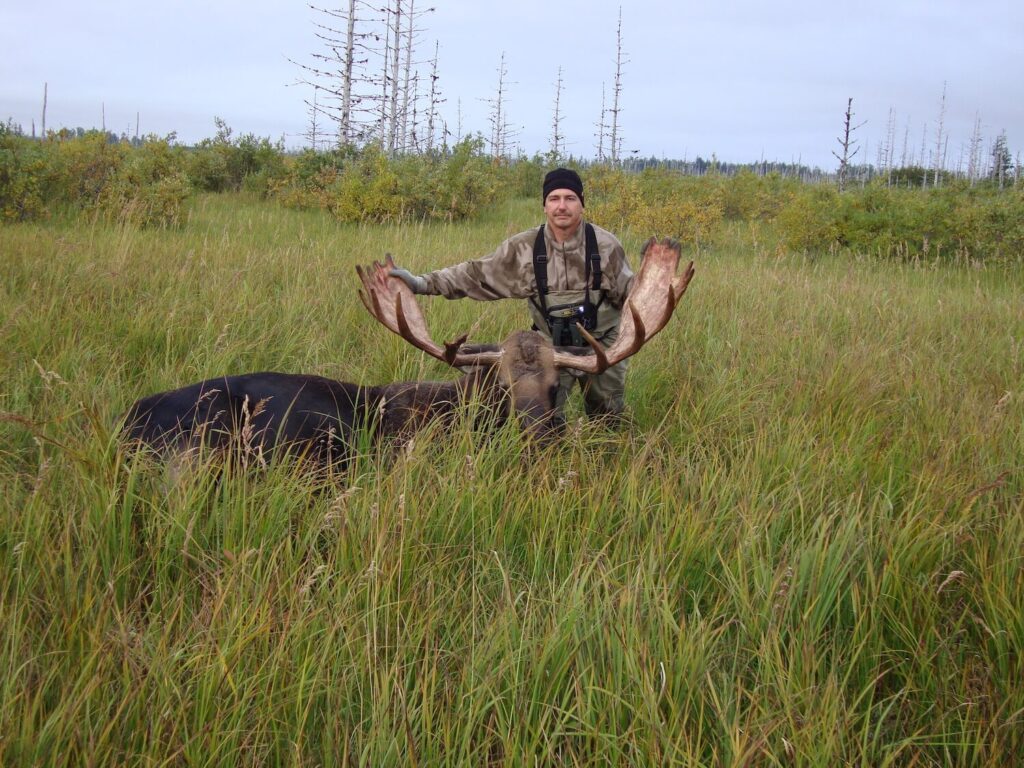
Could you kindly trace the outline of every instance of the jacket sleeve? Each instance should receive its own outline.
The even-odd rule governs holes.
[[[605,271],[606,279],[604,283],[608,298],[615,307],[619,308],[623,306],[631,288],[635,276],[630,266],[622,245],[616,238],[612,238],[612,247],[606,262]]]
[[[520,237],[504,241],[492,254],[422,275],[427,283],[429,293],[450,299],[467,298],[486,301],[507,298],[526,298],[531,295],[535,281],[532,270],[532,249],[527,255],[531,258],[524,258],[524,249]]]

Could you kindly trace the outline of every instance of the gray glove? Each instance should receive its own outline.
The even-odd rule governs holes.
[[[390,275],[402,279],[414,294],[426,294],[428,289],[426,280],[421,276],[412,274],[410,271],[399,268],[394,268],[389,271]]]

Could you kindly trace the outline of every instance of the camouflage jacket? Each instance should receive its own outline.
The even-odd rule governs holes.
[[[506,298],[537,298],[537,290],[533,262],[533,248],[538,229],[530,229],[508,239],[489,255],[422,275],[426,281],[429,293],[452,299],[469,297],[478,300],[492,300]],[[577,232],[563,244],[555,242],[546,226],[545,233],[548,258],[548,282],[550,292],[579,292],[581,298],[585,287],[585,241],[584,226],[582,221]],[[598,247],[601,257],[601,289],[613,309],[621,309],[630,289],[634,275],[621,244],[615,236],[603,229],[595,226]]]

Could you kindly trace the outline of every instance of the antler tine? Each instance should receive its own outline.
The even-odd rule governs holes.
[[[405,340],[414,340],[415,336],[410,328],[403,309],[401,293],[395,296],[395,304],[396,316],[399,333]]]
[[[618,340],[610,348],[610,364],[614,364],[636,353],[647,342],[647,330],[641,315],[633,301],[627,300],[627,308],[632,318],[633,326],[632,333],[627,333]]]
[[[672,283],[674,299],[674,304],[677,304],[686,290],[694,274],[694,262],[691,260],[681,276],[675,279]]]
[[[576,326],[583,338],[587,341],[592,350],[597,361],[597,365],[598,369],[603,371],[609,367],[604,347],[578,322]]]
[[[647,330],[640,313],[637,309],[633,301],[629,300],[627,304],[633,319],[634,327],[634,339],[633,352],[638,351],[647,339]]]
[[[373,306],[372,311],[373,316],[388,327],[390,329],[397,332],[397,329],[392,327],[390,323],[388,323],[383,311],[380,299],[376,291],[370,291],[370,298]]]
[[[399,335],[414,346],[426,352],[436,358],[447,362],[444,353],[429,335],[418,335],[411,327],[408,321],[404,310],[402,293],[395,296],[395,311]]]
[[[435,342],[429,332],[415,296],[402,280],[389,274],[395,265],[391,254],[385,254],[383,263],[375,260],[371,266],[355,268],[364,288],[359,291],[360,298],[369,313],[380,323],[418,349],[452,366],[492,364],[499,358],[495,352],[484,352],[461,355],[459,351],[467,335],[442,346]]]
[[[357,293],[358,293],[360,299],[365,308],[372,313],[372,309],[366,296],[362,289],[358,289]]]

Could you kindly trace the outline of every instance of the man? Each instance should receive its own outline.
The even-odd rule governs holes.
[[[621,244],[613,234],[583,221],[584,195],[581,177],[573,170],[558,168],[545,175],[542,198],[546,224],[511,237],[488,256],[417,276],[404,269],[393,269],[391,274],[402,279],[414,293],[481,300],[508,298],[526,298],[536,328],[557,346],[586,346],[576,327],[577,320],[606,348],[617,338],[622,308],[634,277]],[[561,410],[575,379],[580,381],[588,416],[620,415],[624,408],[624,389],[627,361],[622,361],[596,377],[562,372],[555,404]]]

